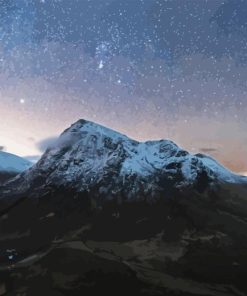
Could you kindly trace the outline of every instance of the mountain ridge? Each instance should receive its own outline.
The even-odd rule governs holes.
[[[29,168],[33,164],[25,159],[13,154],[2,151],[0,151],[0,184],[2,184]]]
[[[31,162],[23,158],[13,154],[2,151],[0,151],[0,171],[3,172],[16,173],[20,173],[27,169],[31,166]]]
[[[222,182],[231,183],[247,183],[247,178],[233,173],[208,156],[201,154],[191,154],[181,148],[170,140],[160,140],[139,142],[113,130],[92,122],[80,119],[63,132],[54,144],[48,148],[39,161],[28,170],[16,177],[13,184],[21,192],[26,192],[30,187],[34,193],[44,191],[50,186],[72,188],[78,192],[89,191],[93,188],[98,188],[98,194],[111,199],[116,195],[121,194],[131,200],[145,195],[149,198],[154,198],[162,193],[174,190],[183,190],[183,188],[192,187],[200,191],[213,188]]]

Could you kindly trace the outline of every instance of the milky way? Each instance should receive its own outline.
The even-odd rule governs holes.
[[[45,145],[76,120],[83,118],[101,123],[139,140],[169,138],[193,152],[207,153],[217,158],[230,168],[238,172],[247,171],[247,139],[246,135],[247,123],[247,1],[189,0],[141,0],[53,0],[0,0],[0,113],[1,117],[0,146],[4,146],[6,150],[24,156],[38,155],[45,149]]]

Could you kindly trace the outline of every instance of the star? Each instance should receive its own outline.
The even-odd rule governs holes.
[[[103,61],[101,60],[98,66],[99,69],[102,69],[104,66]]]

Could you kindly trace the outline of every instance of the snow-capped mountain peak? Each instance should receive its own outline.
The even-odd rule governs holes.
[[[18,156],[6,152],[0,151],[0,172],[15,173],[20,173],[24,171],[30,167],[31,165],[32,164],[28,161]]]
[[[174,142],[167,140],[138,142],[110,129],[95,123],[84,120],[79,120],[61,134],[57,141],[49,148],[38,162],[29,170],[19,177],[19,185],[23,191],[31,188],[33,192],[53,187],[70,188],[78,192],[94,190],[99,195],[103,194],[109,198],[117,194],[123,195],[130,199],[145,195],[151,197],[160,192],[168,191],[172,188],[178,189],[191,187],[204,190],[220,182],[231,182],[235,183],[246,182],[247,178],[237,176],[219,164],[211,158],[201,154],[193,155],[180,148]]]
[[[40,189],[53,186],[57,187],[61,186],[78,191],[89,191],[93,188],[99,195],[103,194],[109,196],[120,194],[130,198],[146,195],[151,197],[162,191],[172,188],[179,189],[190,186],[203,190],[207,187],[218,182],[246,182],[247,178],[242,178],[233,174],[212,159],[203,155],[193,155],[182,149],[170,140],[139,142],[103,126],[86,120],[79,120],[61,134],[56,143],[49,147],[40,160],[29,170],[23,173],[19,178],[22,190],[29,188],[40,193]]]

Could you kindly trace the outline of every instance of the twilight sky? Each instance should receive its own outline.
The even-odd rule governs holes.
[[[1,119],[0,144],[7,151],[24,156],[40,155],[49,143],[68,126],[80,118],[98,122],[140,140],[168,138],[192,152],[201,152],[211,155],[236,172],[247,172],[247,0],[65,0],[0,0],[0,115]]]

